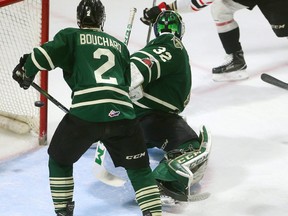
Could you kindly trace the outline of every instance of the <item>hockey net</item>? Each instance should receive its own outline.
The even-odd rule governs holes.
[[[19,62],[20,57],[26,53],[30,53],[34,47],[38,46],[48,40],[49,6],[49,0],[0,0],[0,27],[1,31],[0,42],[1,46],[0,53],[0,113],[0,125],[1,131],[6,130],[13,131],[17,137],[21,134],[36,136],[40,145],[46,144],[47,124],[47,99],[32,87],[27,90],[23,90],[12,78],[12,71]],[[40,72],[35,78],[34,82],[47,91],[47,72]],[[45,105],[41,108],[35,107],[34,102],[39,100],[43,101]]]

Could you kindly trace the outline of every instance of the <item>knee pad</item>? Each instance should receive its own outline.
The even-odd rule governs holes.
[[[211,6],[211,14],[214,21],[216,25],[218,33],[222,33],[230,31],[234,29],[238,28],[238,24],[234,19],[234,13],[238,10],[243,9],[248,7],[243,5],[242,5],[233,1],[221,0],[217,1],[214,1],[212,5]]]

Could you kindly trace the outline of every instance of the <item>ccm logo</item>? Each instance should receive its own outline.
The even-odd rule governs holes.
[[[126,159],[129,160],[133,160],[138,159],[145,156],[145,152],[142,153],[130,156],[126,156]]]
[[[270,26],[274,29],[284,29],[285,28],[285,24],[281,24],[283,25],[272,25]]]

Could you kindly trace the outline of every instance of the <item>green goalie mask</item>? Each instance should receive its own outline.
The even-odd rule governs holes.
[[[177,13],[171,10],[164,10],[166,11],[162,11],[158,16],[154,24],[154,32],[156,37],[157,37],[163,33],[171,33],[173,34],[180,39],[182,39],[183,36],[185,31],[185,26],[182,20],[182,17]]]

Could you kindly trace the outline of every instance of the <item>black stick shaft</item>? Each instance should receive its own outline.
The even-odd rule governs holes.
[[[288,90],[288,83],[282,81],[270,75],[264,73],[261,75],[261,79],[266,82],[275,86]]]
[[[34,82],[30,85],[33,87],[39,92],[43,95],[49,100],[53,103],[63,111],[66,113],[70,112],[69,111],[68,109],[57,100],[53,97],[47,92],[35,83]]]

